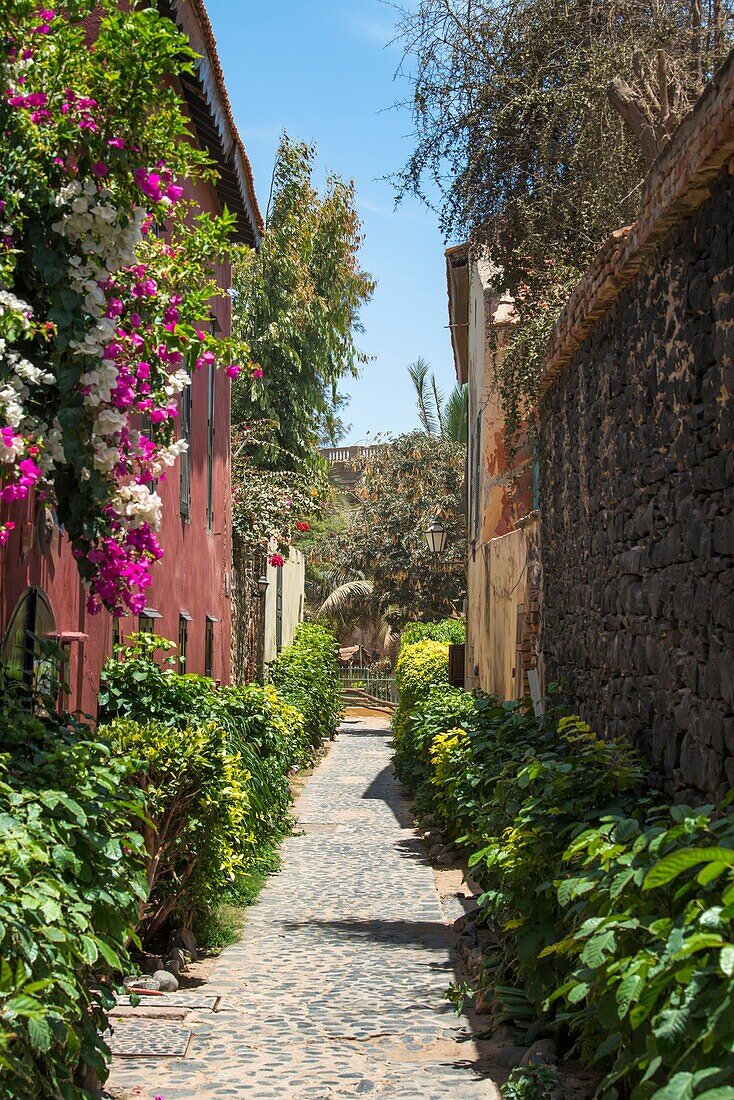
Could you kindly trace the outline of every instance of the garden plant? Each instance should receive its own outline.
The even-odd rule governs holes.
[[[503,703],[491,697],[441,686],[439,668],[428,691],[424,663],[402,663],[401,690],[406,703],[396,722],[396,765],[403,782],[417,793],[419,810],[434,816],[467,858],[480,887],[480,918],[493,932],[480,983],[497,1021],[512,1019],[551,1029],[566,1052],[575,1051],[600,1071],[599,1100],[679,1100],[686,1097],[725,1100],[734,1096],[734,822],[730,807],[672,805],[648,785],[644,761],[625,739],[602,740],[579,718],[552,706],[544,717],[536,717],[528,700]],[[506,1096],[544,1095],[530,1078],[519,1075],[507,1087]]]

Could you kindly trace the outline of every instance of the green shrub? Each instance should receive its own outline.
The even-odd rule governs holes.
[[[396,739],[395,766],[398,777],[407,790],[418,791],[428,780],[431,768],[430,750],[435,738],[444,731],[460,727],[463,720],[474,713],[472,695],[460,689],[443,686],[430,688],[420,707],[409,715],[405,736]],[[424,791],[423,803],[429,799],[429,791]]]
[[[141,724],[120,718],[101,731],[110,738],[114,751],[129,762],[132,778],[144,796],[147,820],[143,831],[147,860],[147,882],[150,896],[141,920],[144,935],[150,939],[165,926],[191,924],[198,907],[211,907],[241,868],[254,844],[245,785],[249,777],[239,758],[228,751],[225,731],[215,723],[179,728],[158,723]]]
[[[607,1073],[596,1095],[602,1100],[673,1100],[684,1097],[721,1100],[734,1097],[734,816],[727,808],[669,806],[644,786],[645,764],[626,741],[601,740],[577,717],[535,718],[528,706],[437,689],[421,698],[405,731],[425,777],[418,794],[422,804],[440,817],[450,835],[469,852],[474,874],[483,886],[479,906],[497,941],[486,951],[483,986],[494,990],[498,1014],[515,1019],[550,1014],[577,1039],[585,1059]],[[532,1095],[537,1082],[522,1078],[507,1095]]]
[[[297,627],[294,640],[269,667],[269,681],[283,698],[296,707],[304,715],[306,732],[312,748],[316,750],[328,739],[334,736],[343,711],[336,636],[329,630],[314,623],[302,623]]]
[[[269,686],[249,685],[217,689],[209,678],[174,671],[173,643],[150,634],[137,635],[103,668],[100,698],[100,715],[109,722],[120,751],[135,754],[138,784],[147,793],[149,815],[163,832],[146,831],[152,897],[142,929],[147,939],[164,927],[197,922],[203,929],[215,927],[204,916],[228,889],[255,867],[261,852],[279,841],[291,826],[289,771],[310,761],[311,755],[303,715]],[[194,799],[195,812],[187,824],[178,808]],[[170,858],[162,861],[155,855],[159,844]],[[163,835],[172,829],[174,840]]]
[[[613,1100],[622,1081],[634,1083],[633,1097],[724,1097],[734,1078],[734,813],[713,814],[713,807],[654,806],[641,816],[613,817],[581,833],[567,849],[558,894],[568,932],[550,951],[563,960],[569,978],[551,995],[551,1001],[562,1003],[575,1032],[581,1035],[585,1055],[592,1061],[614,1061],[600,1088],[598,1096]]]
[[[464,617],[446,619],[435,622],[412,622],[405,625],[401,635],[401,648],[426,640],[445,642],[452,644],[463,644],[465,640],[466,626]]]
[[[413,774],[421,755],[414,749],[410,737],[411,718],[418,705],[426,699],[434,686],[448,685],[448,643],[425,640],[401,648],[395,671],[396,682],[399,693],[399,702],[392,724],[396,753],[396,766],[399,776],[404,776],[408,785]]]
[[[20,1097],[88,1097],[82,1087],[88,1068],[104,1080],[109,1052],[100,1036],[106,1026],[106,1010],[111,1004],[109,977],[124,968],[140,902],[146,898],[142,838],[134,831],[144,812],[139,793],[127,783],[128,763],[112,756],[108,745],[87,727],[55,714],[51,703],[40,717],[29,713],[15,693],[20,687],[0,676],[0,1098],[14,1100]]]

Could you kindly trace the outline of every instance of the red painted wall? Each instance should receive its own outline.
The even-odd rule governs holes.
[[[164,516],[159,538],[165,555],[153,568],[153,583],[147,593],[147,604],[163,616],[155,621],[155,632],[177,641],[181,611],[193,617],[188,624],[187,671],[204,674],[206,617],[215,618],[212,675],[226,684],[230,677],[231,614],[229,593],[232,563],[231,526],[230,382],[222,370],[215,374],[213,473],[213,530],[207,530],[206,502],[208,397],[206,371],[197,372],[192,380],[190,511],[189,521],[180,517],[180,476],[178,463],[159,484]],[[52,605],[58,633],[87,635],[86,639],[72,639],[64,643],[68,656],[69,708],[95,716],[100,668],[112,650],[112,619],[105,611],[93,617],[85,611],[85,594],[66,538],[57,529],[47,552],[39,551],[36,536],[36,501],[31,499],[8,506],[0,505],[0,518],[15,520],[16,526],[6,546],[0,550],[0,640],[4,636],[18,599],[30,584],[43,589]],[[184,197],[195,199],[200,208],[217,214],[220,209],[214,190],[208,182],[188,186]],[[222,336],[229,336],[231,327],[231,299],[226,295],[211,304]],[[225,291],[231,284],[229,263],[216,268],[218,283]],[[138,629],[137,616],[119,620],[123,637]]]

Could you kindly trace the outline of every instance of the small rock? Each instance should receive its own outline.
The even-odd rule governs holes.
[[[533,1043],[527,1049],[521,1063],[522,1065],[543,1064],[554,1065],[558,1060],[558,1053],[556,1043],[551,1039],[542,1039]]]
[[[515,1027],[508,1025],[502,1025],[492,1033],[491,1038],[492,1042],[506,1042],[513,1043],[522,1036],[522,1031]]]
[[[172,957],[164,961],[162,969],[163,969],[171,973],[176,978],[180,977],[181,967],[178,958]]]
[[[523,1059],[529,1048],[518,1046],[509,1046],[501,1048],[493,1054],[494,1060],[500,1066],[507,1069],[513,1069],[522,1063]]]
[[[160,983],[155,977],[146,975],[142,976],[130,976],[125,978],[123,982],[124,988],[131,991],[138,990],[150,990],[155,991],[160,990]]]
[[[441,851],[437,858],[438,865],[444,867],[453,866],[456,862],[456,853],[450,848],[441,850]]]
[[[192,955],[194,962],[197,958],[197,942],[193,932],[189,929],[182,929],[179,934],[179,937],[182,947]]]
[[[145,974],[152,976],[157,970],[161,969],[163,965],[163,960],[161,956],[149,955],[145,954],[142,958],[140,963],[141,971]]]
[[[159,970],[153,975],[153,979],[158,982],[159,988],[162,991],[168,993],[176,992],[179,988],[179,983],[174,974],[166,970]]]

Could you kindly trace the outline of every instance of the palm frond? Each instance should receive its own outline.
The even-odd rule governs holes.
[[[467,439],[468,395],[466,385],[457,385],[450,393],[445,403],[443,411],[443,427],[442,434],[444,438],[466,446]]]
[[[330,592],[320,605],[316,613],[316,618],[337,619],[343,619],[355,610],[354,605],[369,598],[373,591],[373,583],[367,580],[351,580],[341,584]]]
[[[430,367],[428,363],[424,358],[419,356],[415,361],[408,366],[408,372],[416,391],[419,421],[424,429],[428,434],[438,434],[437,410],[432,405],[435,399],[428,388],[428,374]]]
[[[434,402],[438,420],[438,434],[444,436],[445,432],[445,422],[444,395],[438,386],[435,374],[431,373],[431,385]]]

